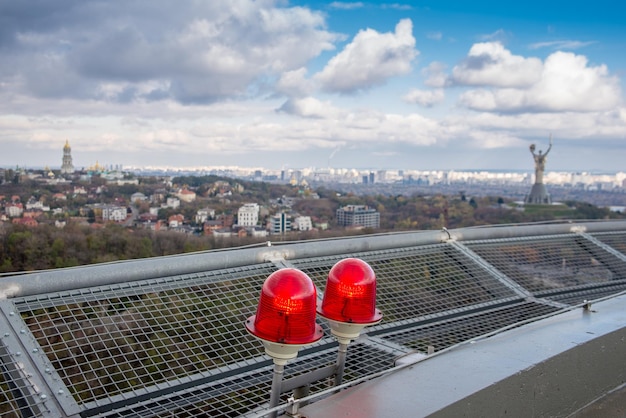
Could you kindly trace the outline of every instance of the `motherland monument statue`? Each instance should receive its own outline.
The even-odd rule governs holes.
[[[551,199],[543,182],[543,178],[547,156],[552,147],[552,135],[550,135],[549,146],[544,154],[540,149],[538,153],[535,153],[535,144],[530,145],[530,151],[533,156],[535,164],[535,180],[530,193],[525,199],[525,204],[552,204]]]

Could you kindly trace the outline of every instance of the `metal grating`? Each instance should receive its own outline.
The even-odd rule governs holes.
[[[591,288],[584,288],[579,291],[570,289],[569,291],[563,293],[549,294],[542,298],[570,305],[580,305],[595,300],[618,294],[626,291],[626,283],[620,283],[622,284],[600,286]]]
[[[191,388],[171,395],[130,406],[117,408],[106,413],[94,411],[87,415],[96,414],[103,417],[116,418],[133,416],[172,417],[224,416],[225,417],[254,416],[262,412],[267,405],[271,381],[271,366],[266,364],[247,373],[242,373],[222,381],[195,385]],[[350,347],[344,379],[347,381],[356,379],[388,369],[392,367],[395,356],[389,353],[364,344],[355,344]],[[301,355],[286,369],[285,380],[333,364],[336,360],[336,348],[326,349],[324,351]],[[314,393],[333,387],[333,379],[329,378],[313,383],[309,392]],[[281,401],[286,402],[290,393],[284,393]]]
[[[471,340],[498,330],[522,324],[531,319],[536,318],[559,311],[560,308],[548,305],[530,302],[519,302],[487,310],[446,318],[435,318],[410,327],[398,327],[399,329],[388,332],[372,334],[424,353],[441,350],[463,342]]]
[[[603,249],[581,236],[569,235],[543,238],[506,240],[487,242],[464,243],[464,244],[501,272],[537,296],[547,297],[552,293],[562,294],[568,291],[582,293],[585,287],[590,288],[590,296],[594,293],[593,287],[609,285],[617,285],[626,283],[626,262]],[[559,300],[568,300],[564,297]]]
[[[47,295],[16,301],[16,305],[25,322],[54,368],[79,404],[106,399],[118,394],[128,398],[136,397],[136,390],[172,381],[200,373],[221,372],[221,368],[262,355],[262,347],[248,335],[242,325],[245,317],[255,310],[261,284],[274,269],[270,265],[246,270],[211,272],[140,284],[127,287],[88,289],[61,295]]]
[[[70,279],[65,291],[38,293],[0,300],[0,326],[7,329],[0,341],[0,417],[20,418],[27,416],[137,417],[260,416],[268,409],[273,367],[260,342],[245,332],[244,320],[254,313],[263,282],[273,272],[288,265],[302,270],[314,280],[321,297],[330,267],[345,257],[358,257],[370,263],[377,276],[377,306],[384,314],[382,323],[368,328],[358,341],[349,345],[344,382],[360,381],[392,368],[397,357],[417,351],[423,353],[441,350],[572,308],[576,305],[626,291],[626,236],[625,232],[525,234],[523,238],[491,239],[490,234],[509,237],[505,231],[488,228],[463,231],[475,238],[442,243],[440,239],[396,241],[396,236],[378,237],[382,244],[377,248],[367,236],[360,239],[300,244],[283,251],[279,245],[253,256],[238,249],[220,253],[203,272],[160,275],[158,266],[149,280],[134,278],[121,283],[75,289]],[[328,393],[333,387],[332,373],[337,354],[337,341],[330,335],[326,321],[320,319],[327,336],[317,343],[301,350],[285,369],[285,377],[292,386],[305,380],[311,394]],[[125,278],[127,263],[105,267]],[[543,226],[530,226],[530,232],[543,232]],[[281,402],[286,404],[290,391],[281,394]],[[512,235],[526,227],[511,228]]]
[[[626,256],[626,234],[622,232],[616,232],[612,233],[603,233],[593,234],[593,237],[623,254]]]
[[[460,309],[475,305],[489,303],[502,299],[514,297],[515,293],[466,256],[447,244],[439,244],[427,246],[373,253],[358,253],[328,258],[293,261],[294,265],[308,274],[323,291],[329,270],[338,261],[348,256],[361,258],[372,266],[377,278],[377,306],[384,313],[383,322],[387,324],[403,320],[410,320],[440,312]]]
[[[19,379],[20,370],[21,366],[18,359],[23,353],[17,352],[12,355],[8,353],[7,347],[0,347],[0,416],[4,418],[43,417],[47,410],[45,404],[46,397],[38,394],[36,388],[27,380]]]

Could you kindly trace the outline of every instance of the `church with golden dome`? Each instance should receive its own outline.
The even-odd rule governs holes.
[[[73,174],[75,170],[72,161],[71,148],[67,139],[65,145],[63,148],[63,156],[61,170],[61,174]]]

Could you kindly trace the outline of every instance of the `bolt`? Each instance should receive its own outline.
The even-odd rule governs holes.
[[[17,353],[16,351],[16,356],[21,356],[22,353],[19,351]]]
[[[65,392],[61,389],[59,389],[57,393],[60,395],[63,395],[64,393]]]
[[[33,353],[37,353],[38,351],[37,347],[36,349],[35,347],[32,351]]]
[[[21,329],[20,332],[21,334],[25,334],[27,332],[23,329]]]
[[[10,316],[14,316],[15,314],[14,310],[13,312],[12,310],[9,314]]]
[[[40,398],[43,400],[47,399],[47,395],[43,394],[42,395],[41,393]]]
[[[51,369],[50,368],[46,368],[45,371],[47,374],[51,374]]]
[[[4,337],[9,337],[10,334],[7,332],[8,333],[4,333]]]

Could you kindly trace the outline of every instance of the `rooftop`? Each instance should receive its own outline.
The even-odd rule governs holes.
[[[321,297],[329,269],[342,258],[357,257],[370,264],[377,276],[377,306],[384,314],[382,322],[367,328],[348,348],[343,383],[335,387],[337,343],[324,320],[318,319],[326,334],[320,341],[299,351],[298,357],[287,363],[277,413],[300,408],[305,416],[336,416],[338,412],[378,415],[381,411],[416,416],[464,411],[484,412],[520,411],[531,406],[535,415],[569,416],[625,383],[626,329],[626,222],[600,221],[499,226],[387,234],[258,246],[0,276],[0,329],[5,330],[0,336],[0,415],[13,417],[232,416],[260,416],[268,414],[273,364],[260,342],[247,333],[243,322],[255,312],[263,282],[273,272],[286,267],[301,269],[313,280]],[[490,402],[495,392],[506,395],[498,402]]]

